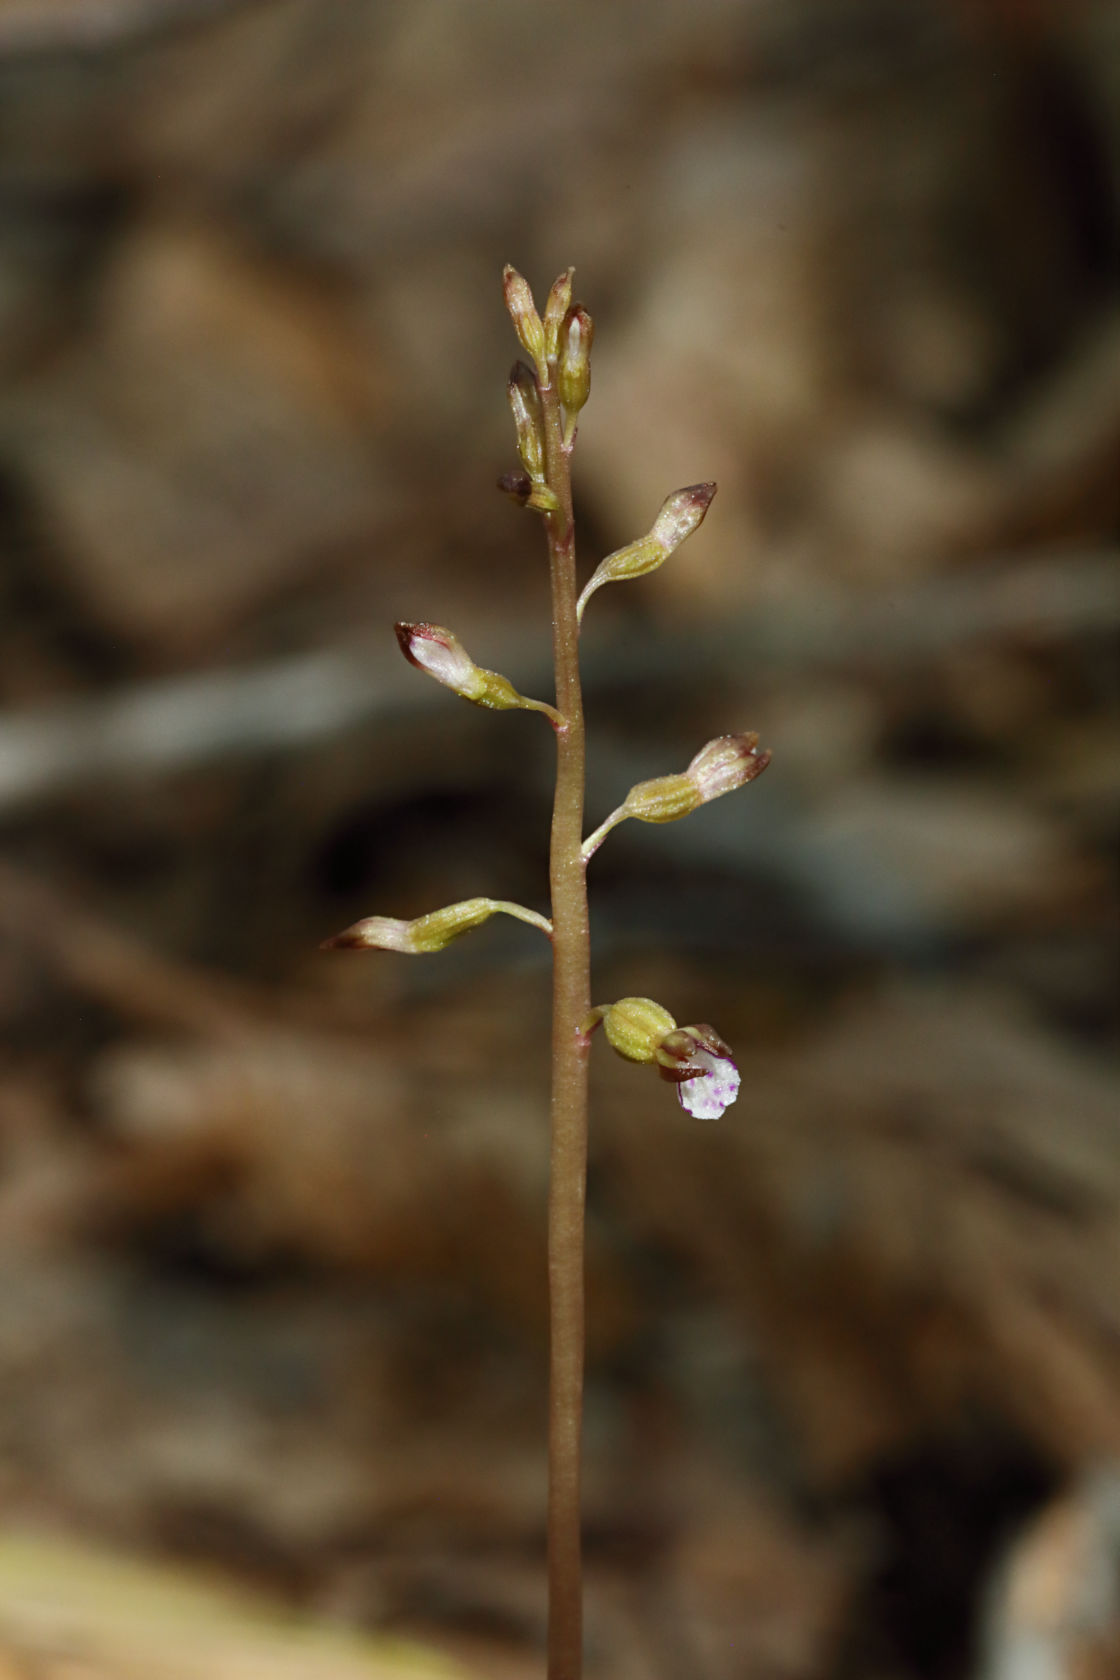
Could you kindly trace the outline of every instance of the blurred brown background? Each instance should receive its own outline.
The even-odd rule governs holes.
[[[665,830],[627,824],[591,868],[597,999],[649,992],[684,1020],[712,1019],[741,1053],[744,1097],[717,1127],[689,1120],[655,1079],[594,1053],[586,1508],[589,1680],[1107,1680],[1120,1674],[1120,1126],[1115,1079],[1120,443],[1120,8],[1110,0],[572,0],[565,8],[496,0],[6,0],[0,7],[0,1012],[0,1500],[3,1534],[69,1535],[263,1588],[308,1622],[412,1638],[495,1680],[539,1675],[543,1624],[547,952],[530,929],[494,923],[436,960],[320,955],[317,942],[363,913],[413,914],[476,893],[543,903],[552,745],[537,717],[481,715],[423,680],[396,653],[394,618],[452,624],[477,660],[548,696],[546,585],[540,531],[492,490],[514,458],[503,384],[514,349],[497,282],[511,260],[541,289],[570,261],[598,333],[576,470],[585,564],[645,529],[668,490],[707,477],[722,487],[703,531],[658,577],[596,598],[585,628],[593,823],[639,778],[679,768],[713,734],[757,728],[775,761],[758,785]],[[63,1549],[33,1591],[0,1551],[0,1673],[23,1678],[352,1674],[332,1657],[249,1670],[235,1634],[201,1660],[149,1616],[146,1655],[70,1597],[79,1567]]]

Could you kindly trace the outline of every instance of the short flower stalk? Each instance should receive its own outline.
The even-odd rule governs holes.
[[[600,1025],[611,1048],[627,1061],[650,1066],[675,1088],[681,1108],[697,1119],[717,1119],[736,1099],[741,1079],[731,1049],[708,1023],[681,1027],[655,999],[633,997],[591,1007],[587,864],[611,831],[628,818],[655,823],[673,822],[755,779],[770,761],[753,731],[716,737],[699,750],[684,771],[638,783],[592,833],[584,838],[585,732],[579,661],[580,623],[589,600],[606,583],[631,581],[657,570],[703,522],[716,492],[714,483],[695,484],[668,496],[648,533],[605,558],[578,591],[570,469],[580,412],[589,398],[594,325],[584,305],[573,301],[571,268],[555,280],[541,314],[525,279],[510,267],[503,274],[504,300],[525,359],[516,363],[506,386],[521,466],[498,481],[512,501],[541,515],[547,547],[552,610],[555,705],[522,696],[506,677],[476,664],[453,632],[438,624],[404,622],[395,626],[400,648],[409,662],[464,699],[489,710],[535,710],[549,719],[557,747],[549,862],[550,916],[511,901],[474,897],[409,920],[383,915],[368,916],[325,942],[326,947],[430,955],[500,913],[544,931],[551,941],[553,961],[552,1079],[548,1254],[550,1335],[548,1570],[548,1680],[581,1680],[583,1659],[580,1476],[584,1350],[584,1224],[588,1121],[587,1072],[591,1041]]]

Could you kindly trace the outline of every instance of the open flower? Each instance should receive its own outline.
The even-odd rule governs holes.
[[[708,1023],[668,1031],[659,1043],[655,1055],[661,1076],[677,1084],[678,1101],[696,1118],[717,1119],[736,1100],[740,1084],[740,1074],[729,1047]]]
[[[716,1119],[737,1099],[741,1078],[730,1048],[710,1025],[705,1023],[680,1028],[663,1007],[648,997],[626,997],[606,1006],[596,1006],[582,1026],[588,1036],[602,1023],[610,1046],[625,1060],[655,1065],[660,1076],[676,1085],[679,1103],[694,1117]]]

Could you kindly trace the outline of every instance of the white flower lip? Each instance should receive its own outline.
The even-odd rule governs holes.
[[[718,1119],[736,1100],[740,1084],[740,1073],[734,1061],[728,1056],[721,1056],[698,1046],[692,1057],[693,1064],[701,1064],[701,1071],[677,1084],[678,1101],[693,1117],[704,1119]]]

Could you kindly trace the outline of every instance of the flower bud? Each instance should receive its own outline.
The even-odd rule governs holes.
[[[508,264],[503,271],[503,288],[505,303],[520,343],[536,364],[542,378],[547,378],[547,361],[544,330],[528,282]]]
[[[472,703],[491,709],[545,709],[541,703],[528,700],[519,694],[504,676],[475,665],[454,633],[439,625],[399,622],[394,627],[402,651],[409,662]]]
[[[744,785],[762,772],[770,762],[771,753],[767,750],[758,751],[758,735],[754,731],[741,734],[721,736],[707,743],[691,761],[685,775],[696,787],[699,803],[706,803]]]
[[[594,330],[593,319],[582,305],[578,304],[568,311],[561,330],[557,370],[557,386],[561,404],[570,416],[577,414],[588,401],[591,380],[590,359]]]
[[[543,327],[546,355],[550,364],[557,359],[560,348],[562,324],[571,306],[573,268],[569,267],[554,282],[550,291],[543,317]]]
[[[322,949],[375,949],[411,954],[431,954],[440,951],[454,939],[480,925],[498,912],[510,915],[551,934],[551,924],[547,918],[517,903],[473,897],[410,920],[376,916],[359,921],[340,933],[322,942]]]
[[[605,1009],[602,1018],[605,1034],[612,1048],[625,1059],[641,1063],[654,1062],[659,1042],[676,1027],[675,1019],[661,1006],[651,999],[642,997],[630,997],[619,1000]]]
[[[664,548],[666,557],[674,551],[703,522],[718,487],[714,482],[705,482],[687,487],[670,495],[664,503],[651,529],[650,537]]]
[[[514,471],[502,475],[497,481],[497,488],[510,498],[516,505],[545,513],[556,512],[560,506],[559,499],[543,480],[534,481],[524,472]]]
[[[660,1076],[677,1084],[678,1099],[683,1107],[697,1118],[716,1119],[736,1100],[740,1084],[740,1075],[730,1049],[709,1024],[702,1024],[670,1030],[661,1039],[654,1053]]]
[[[717,488],[714,483],[708,482],[687,487],[671,494],[665,501],[650,531],[643,537],[606,557],[599,565],[581,594],[577,610],[581,618],[587,602],[597,589],[610,582],[628,580],[657,570],[670,555],[703,521]]]
[[[497,488],[519,506],[527,506],[533,490],[531,478],[524,471],[512,471],[504,474],[497,480]]]
[[[395,623],[394,628],[402,653],[410,663],[432,676],[440,683],[467,698],[473,698],[476,688],[476,667],[454,633],[435,624],[402,622]]]
[[[740,787],[756,777],[770,761],[770,752],[757,752],[758,735],[750,733],[722,736],[708,743],[693,759],[684,773],[650,780],[634,785],[620,810],[624,816],[655,823],[677,820],[704,804]]]
[[[324,942],[323,948],[381,949],[408,954],[428,954],[440,951],[456,937],[478,926],[495,913],[493,900],[476,898],[454,904],[410,921],[378,916],[364,919]]]
[[[545,452],[542,415],[539,391],[535,376],[525,364],[519,361],[513,366],[507,388],[509,401],[514,420],[519,453],[526,470],[534,482],[543,481],[545,470]]]
[[[750,733],[722,736],[706,744],[694,757],[685,772],[640,782],[631,788],[625,799],[585,841],[581,853],[586,863],[613,828],[629,817],[654,824],[674,821],[689,814],[700,806],[742,786],[757,776],[769,764],[771,755],[767,750],[758,751],[758,734]]]

